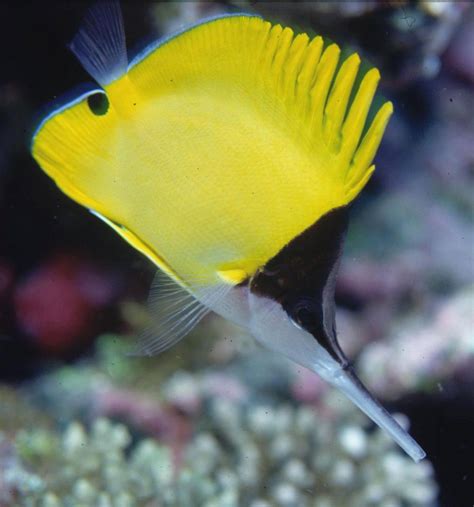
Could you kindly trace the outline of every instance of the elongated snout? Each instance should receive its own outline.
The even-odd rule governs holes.
[[[400,447],[417,463],[427,455],[421,447],[395,419],[371,394],[357,376],[351,366],[336,371],[324,378],[342,392],[370,418],[375,423],[389,434]]]

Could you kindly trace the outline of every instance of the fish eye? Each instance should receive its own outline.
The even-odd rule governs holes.
[[[294,325],[300,328],[305,328],[314,324],[315,317],[315,313],[314,302],[309,299],[304,298],[298,301],[293,307],[291,311],[291,319]]]
[[[91,95],[87,98],[87,101],[89,108],[94,115],[101,116],[106,114],[109,108],[109,101],[107,96],[105,93],[99,92],[100,93],[95,93]]]

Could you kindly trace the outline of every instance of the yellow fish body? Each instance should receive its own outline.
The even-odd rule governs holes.
[[[309,367],[340,388],[379,424],[387,429],[414,459],[422,459],[424,452],[370,396],[354,375],[337,343],[334,321],[334,285],[345,228],[347,207],[368,181],[375,167],[371,164],[392,111],[391,103],[385,102],[364,134],[365,123],[380,75],[375,68],[366,73],[352,98],[360,61],[356,53],[339,63],[340,51],[337,45],[325,45],[321,36],[313,39],[252,15],[231,15],[209,20],[151,46],[128,63],[121,17],[117,4],[103,4],[90,13],[83,28],[72,43],[72,49],[101,87],[84,93],[44,118],[32,140],[32,156],[66,194],[93,212],[157,265],[161,272],[156,304],[160,326],[145,341],[145,351],[158,352],[178,341],[210,309],[248,328],[260,342]],[[177,285],[167,289],[163,276]]]

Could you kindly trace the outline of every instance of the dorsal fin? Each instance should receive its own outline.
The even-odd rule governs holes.
[[[340,206],[352,201],[363,187],[373,171],[372,161],[393,108],[388,101],[379,110],[370,127],[366,130],[366,122],[380,76],[378,70],[373,68],[364,75],[355,93],[353,89],[359,69],[360,59],[355,52],[339,65],[341,49],[335,44],[326,45],[320,35],[311,40],[306,34],[295,35],[292,29],[274,25],[258,17],[242,14],[210,20],[153,46],[133,61],[129,68],[129,78],[147,96],[162,96],[188,89],[208,90],[212,96],[223,90],[226,97],[238,96],[268,117],[273,115],[273,120],[301,145],[305,145],[316,167],[320,167],[334,183],[334,188],[328,189],[326,194],[339,193],[339,201],[333,204]]]
[[[107,0],[98,3],[89,9],[78,32],[70,44],[70,48],[79,60],[86,71],[102,86],[109,84],[126,73],[128,62],[123,19],[119,2],[115,0]]]

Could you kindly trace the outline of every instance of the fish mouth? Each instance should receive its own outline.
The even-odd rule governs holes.
[[[426,457],[426,453],[422,448],[400,424],[371,394],[355,373],[352,367],[349,366],[340,370],[326,379],[328,381],[342,392],[371,419],[376,424],[387,432],[400,447],[417,463]]]

